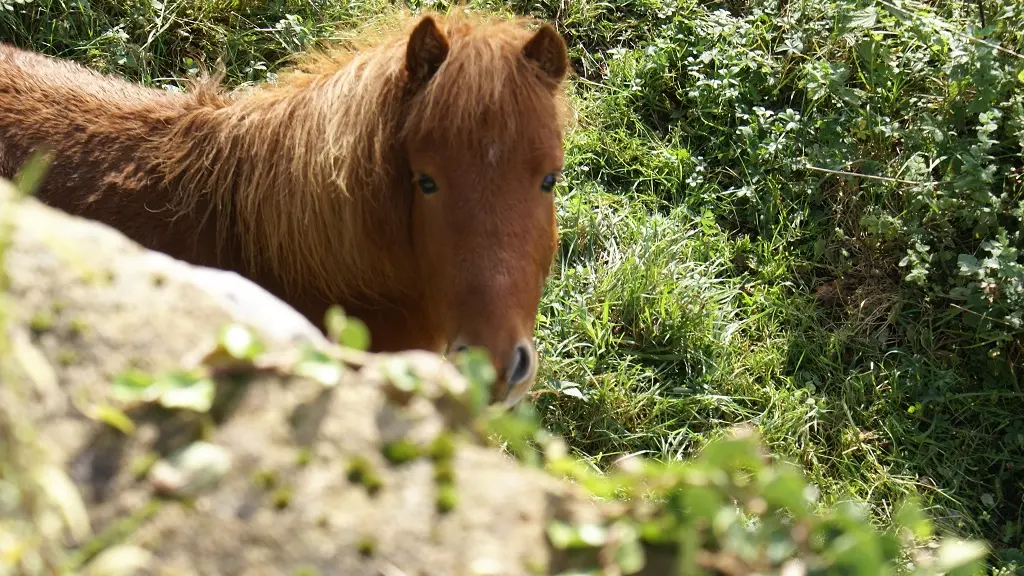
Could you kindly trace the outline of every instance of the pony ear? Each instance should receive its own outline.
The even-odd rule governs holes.
[[[405,66],[411,83],[416,86],[421,86],[430,80],[448,56],[450,45],[447,39],[432,17],[424,16],[412,31],[406,48]]]
[[[562,81],[567,74],[569,65],[566,43],[558,33],[550,24],[544,23],[525,44],[523,48],[523,54],[528,60],[537,64],[541,72],[555,83]]]

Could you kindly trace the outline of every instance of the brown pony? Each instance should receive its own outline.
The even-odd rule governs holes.
[[[530,30],[524,22],[460,15],[425,15],[370,43],[365,49],[312,55],[278,84],[244,94],[222,92],[213,80],[203,80],[186,94],[139,86],[66,62],[0,44],[0,175],[10,178],[34,150],[49,150],[52,162],[37,197],[53,207],[112,226],[140,244],[192,263],[235,271],[270,290],[321,327],[328,306],[338,304],[368,325],[374,352],[424,348],[447,354],[470,346],[488,349],[498,376],[492,398],[512,406],[533,386],[538,364],[533,338],[537,308],[558,240],[552,191],[563,163],[564,81],[569,69],[565,43],[549,24]]]

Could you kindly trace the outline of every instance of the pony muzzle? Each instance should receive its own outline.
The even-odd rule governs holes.
[[[532,387],[537,375],[539,358],[535,347],[530,339],[522,338],[509,348],[503,347],[499,348],[475,343],[465,337],[457,337],[446,350],[449,356],[466,350],[472,347],[481,347],[488,351],[497,376],[492,388],[492,403],[500,403],[507,407],[511,407],[518,403]]]

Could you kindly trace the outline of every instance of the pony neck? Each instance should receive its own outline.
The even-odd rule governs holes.
[[[187,112],[159,144],[158,157],[169,184],[179,191],[171,207],[179,213],[190,212],[202,205],[215,223],[218,251],[232,245],[246,273],[272,276],[290,292],[316,290],[320,296],[334,300],[345,298],[379,299],[408,292],[414,267],[408,248],[409,212],[397,135],[401,99],[391,62],[365,57],[327,74],[303,78],[297,83],[231,99],[202,86],[195,92],[196,107]]]

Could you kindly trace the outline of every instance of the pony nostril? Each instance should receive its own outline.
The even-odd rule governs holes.
[[[518,385],[529,377],[532,371],[532,356],[528,347],[522,344],[518,344],[515,348],[512,359],[508,366],[506,373],[506,381],[511,386]]]
[[[459,353],[467,351],[470,347],[466,344],[457,344],[453,349],[454,353]]]

